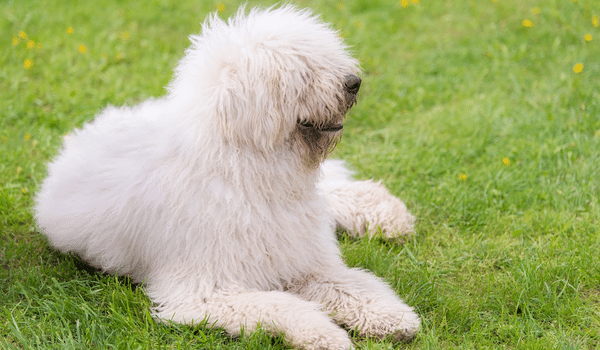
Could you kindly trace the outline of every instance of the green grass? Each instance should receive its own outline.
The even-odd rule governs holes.
[[[348,265],[364,267],[385,278],[423,318],[423,330],[412,343],[400,346],[409,349],[599,349],[600,341],[600,28],[592,20],[600,16],[600,3],[589,0],[420,1],[403,8],[400,0],[352,0],[341,3],[324,1],[299,1],[299,5],[312,7],[341,32],[363,65],[364,73],[359,102],[347,120],[344,137],[334,157],[346,159],[356,169],[358,178],[380,178],[418,217],[417,235],[401,246],[378,239],[351,239],[342,235],[341,244]],[[92,118],[105,104],[132,104],[151,96],[160,96],[187,44],[187,35],[197,32],[206,14],[217,9],[217,1],[104,1],[97,6],[55,0],[7,1],[0,3],[0,348],[139,348],[284,349],[286,344],[261,332],[233,340],[219,329],[155,324],[148,315],[149,302],[141,289],[133,287],[124,279],[92,272],[76,259],[52,251],[36,229],[31,216],[32,197],[44,176],[45,164],[57,153],[63,134]],[[354,338],[357,349],[390,349],[395,344]],[[226,0],[223,16],[233,14],[240,2]],[[572,70],[578,62],[585,66],[579,74]],[[24,67],[27,58],[33,63],[29,70]],[[525,19],[532,21],[532,27],[522,26]],[[30,39],[36,47],[26,48]]]

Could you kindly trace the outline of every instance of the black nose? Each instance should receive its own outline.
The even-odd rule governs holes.
[[[353,74],[349,74],[351,75],[347,75],[344,77],[345,81],[344,85],[346,90],[351,93],[356,94],[359,90],[361,83],[361,79],[357,76]]]

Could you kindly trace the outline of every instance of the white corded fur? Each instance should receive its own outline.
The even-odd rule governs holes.
[[[66,138],[61,154],[48,165],[48,175],[36,197],[35,219],[52,246],[64,252],[74,252],[85,260],[107,272],[130,276],[134,282],[143,282],[157,318],[188,324],[206,319],[236,336],[242,327],[252,331],[259,324],[272,333],[283,333],[295,347],[310,349],[351,349],[350,338],[338,324],[358,329],[364,336],[411,338],[419,329],[419,317],[382,281],[368,272],[345,267],[333,232],[336,223],[356,235],[374,232],[379,226],[386,237],[399,237],[413,232],[413,218],[402,203],[377,182],[353,180],[341,161],[322,161],[339,136],[338,128],[357,95],[348,88],[348,78],[358,72],[357,64],[335,32],[308,11],[288,6],[263,10],[240,11],[226,23],[213,14],[204,24],[202,34],[191,37],[192,44],[178,66],[167,96],[132,107],[108,107],[92,121]]]

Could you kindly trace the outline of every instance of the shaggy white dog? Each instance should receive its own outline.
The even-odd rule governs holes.
[[[413,232],[413,218],[402,203],[377,182],[353,180],[341,161],[322,161],[340,137],[345,114],[354,103],[360,85],[357,64],[335,32],[306,10],[297,10],[291,5],[244,13],[243,9],[226,23],[213,14],[203,25],[202,34],[191,37],[192,44],[181,61],[166,96],[131,107],[109,107],[66,139],[60,155],[47,167],[49,173],[36,197],[35,219],[52,246],[64,252],[73,252],[103,271],[130,276],[134,282],[143,282],[158,319],[191,324],[205,320],[237,336],[242,328],[252,330],[259,326],[274,334],[283,334],[294,347],[309,349],[351,349],[349,334],[337,325],[343,325],[369,337],[412,338],[419,328],[419,317],[382,280],[365,271],[344,266],[335,236],[336,223],[358,236],[380,227],[385,236],[398,237]]]

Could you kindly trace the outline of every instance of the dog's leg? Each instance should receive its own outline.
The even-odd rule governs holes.
[[[419,317],[412,308],[403,302],[386,283],[368,272],[357,269],[345,269],[320,277],[313,277],[291,290],[304,299],[321,303],[323,310],[329,313],[337,323],[357,330],[361,336],[383,338],[389,336],[398,342],[412,339],[419,329],[420,322]]]
[[[414,216],[412,216],[403,202],[393,195],[379,182],[369,181],[356,181],[351,178],[351,173],[344,165],[343,161],[329,160],[322,165],[322,176],[319,184],[319,188],[327,203],[329,211],[335,220],[337,225],[347,230],[350,235],[359,236],[381,232],[387,238],[401,239],[401,237],[414,233]]]
[[[160,319],[173,321],[177,323],[196,324],[208,317],[207,324],[211,326],[224,328],[228,333],[234,336],[239,336],[242,328],[246,331],[254,331],[259,326],[273,335],[283,334],[288,342],[295,347],[308,350],[317,349],[332,349],[345,350],[352,349],[352,344],[347,333],[333,322],[320,308],[318,304],[304,300],[292,294],[277,291],[267,292],[248,292],[232,295],[203,298],[201,302],[191,307],[180,306],[164,308],[155,315]]]

